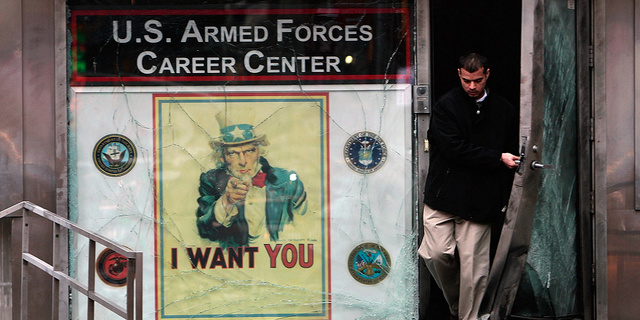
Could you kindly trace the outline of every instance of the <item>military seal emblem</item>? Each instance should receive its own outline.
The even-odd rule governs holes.
[[[132,142],[125,136],[118,134],[112,134],[101,138],[94,148],[93,153],[93,159],[96,166],[103,174],[114,177],[125,175],[134,167],[136,161],[137,153],[136,149]]]
[[[106,249],[102,251],[97,260],[96,266],[97,272],[101,280],[110,286],[119,287],[126,285],[127,279],[127,258],[111,249]]]
[[[365,131],[354,134],[350,137],[345,144],[344,149],[344,157],[347,164],[352,170],[363,174],[372,173],[380,169],[387,159],[387,148],[385,143],[379,136],[374,133]]]
[[[374,243],[363,243],[354,248],[351,252],[348,259],[348,264],[349,272],[355,280],[363,284],[371,285],[376,284],[384,280],[390,271],[391,263],[390,257],[387,251],[381,245]]]

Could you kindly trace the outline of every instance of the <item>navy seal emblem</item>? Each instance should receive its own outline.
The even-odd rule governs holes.
[[[110,286],[119,287],[126,285],[127,279],[127,258],[111,249],[104,249],[98,258],[96,265],[96,270],[101,280]]]
[[[350,168],[355,171],[362,174],[375,172],[384,164],[387,158],[387,148],[385,143],[379,136],[374,133],[365,131],[352,135],[347,141],[344,147],[344,154],[345,160]]]
[[[93,153],[93,159],[96,166],[103,174],[114,177],[121,176],[131,171],[136,162],[137,152],[135,147],[131,141],[125,136],[118,134],[112,134],[101,138],[94,148]]]
[[[391,263],[390,257],[387,251],[381,246],[375,243],[363,243],[354,248],[351,252],[348,259],[348,264],[349,272],[355,280],[363,284],[371,285],[376,284],[384,280],[390,271]]]

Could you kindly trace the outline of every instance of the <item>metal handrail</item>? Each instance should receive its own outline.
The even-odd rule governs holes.
[[[26,320],[28,303],[27,294],[28,275],[26,267],[30,264],[47,273],[54,278],[53,303],[55,316],[59,299],[59,288],[61,284],[72,288],[88,297],[87,319],[94,320],[94,303],[96,302],[123,318],[129,320],[142,320],[142,278],[142,252],[130,250],[98,234],[85,230],[72,222],[28,201],[23,201],[0,212],[0,219],[7,217],[22,217],[23,221],[22,246],[21,318]],[[54,255],[53,260],[55,265],[58,259],[60,232],[60,227],[63,227],[89,239],[89,260],[88,285],[84,285],[61,270],[60,266],[52,266],[30,253],[29,248],[29,211],[49,220],[54,223],[53,246]],[[127,296],[126,309],[120,306],[101,295],[95,292],[95,260],[96,242],[124,256],[127,260]],[[22,210],[22,214],[17,214],[18,210]]]

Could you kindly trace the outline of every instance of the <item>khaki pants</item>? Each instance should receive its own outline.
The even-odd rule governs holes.
[[[444,212],[433,209],[425,205],[423,214],[424,220],[424,237],[418,252],[420,256],[424,258],[427,267],[445,296],[452,314],[457,314],[460,320],[476,320],[478,311],[486,286],[490,265],[490,253],[491,225],[472,222]]]

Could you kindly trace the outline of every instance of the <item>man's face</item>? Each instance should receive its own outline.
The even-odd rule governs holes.
[[[489,77],[489,69],[487,69],[481,68],[475,72],[471,73],[463,68],[459,68],[458,71],[461,84],[466,93],[472,98],[477,99],[481,98],[484,94],[484,90],[486,86],[486,82]]]
[[[226,165],[229,172],[235,177],[242,180],[248,178],[253,178],[257,172],[258,161],[260,156],[256,145],[252,144],[243,145],[232,147],[226,147],[224,153],[224,159],[222,159]]]

